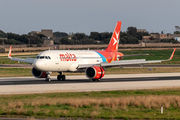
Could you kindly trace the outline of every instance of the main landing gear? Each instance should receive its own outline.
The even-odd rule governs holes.
[[[47,74],[46,78],[46,82],[50,82],[51,81],[50,76],[51,72],[49,72],[45,73]]]
[[[99,82],[101,80],[99,79],[92,79],[92,81],[96,81]]]
[[[65,81],[66,80],[66,76],[61,74],[63,73],[61,72],[60,71],[58,77],[57,75],[57,80],[62,81],[60,80]]]

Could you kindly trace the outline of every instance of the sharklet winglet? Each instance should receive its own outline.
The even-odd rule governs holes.
[[[13,58],[11,56],[12,50],[12,46],[10,46],[9,53],[8,54],[8,58]]]

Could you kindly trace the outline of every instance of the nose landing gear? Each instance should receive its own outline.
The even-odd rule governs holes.
[[[66,80],[66,76],[61,74],[63,73],[61,72],[60,71],[58,77],[57,75],[57,80],[62,81],[60,80],[65,81]]]
[[[51,72],[46,72],[47,75],[45,80],[47,81],[45,82],[50,82],[51,81],[50,76]]]

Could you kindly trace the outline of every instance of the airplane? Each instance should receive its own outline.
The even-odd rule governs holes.
[[[99,81],[104,77],[105,73],[105,69],[111,67],[115,67],[125,65],[139,64],[142,65],[146,63],[160,63],[163,61],[167,61],[172,59],[174,54],[176,50],[176,47],[168,60],[152,60],[146,61],[145,59],[129,60],[122,60],[123,57],[136,56],[143,55],[147,55],[149,54],[145,54],[125,55],[119,51],[118,53],[118,48],[120,36],[121,22],[122,21],[118,21],[109,43],[108,47],[104,50],[47,50],[42,52],[38,54],[36,58],[25,58],[27,59],[13,58],[11,57],[12,49],[12,45],[10,48],[8,56],[11,60],[29,63],[33,65],[32,71],[32,75],[37,78],[44,78],[47,82],[51,81],[50,76],[51,72],[58,72],[57,80],[66,80],[66,76],[61,73],[66,72],[85,72],[86,77],[92,80],[93,81]]]

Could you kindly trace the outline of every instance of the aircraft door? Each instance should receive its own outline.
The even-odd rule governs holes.
[[[55,60],[55,64],[59,64],[59,60],[60,58],[58,54],[54,54]]]

